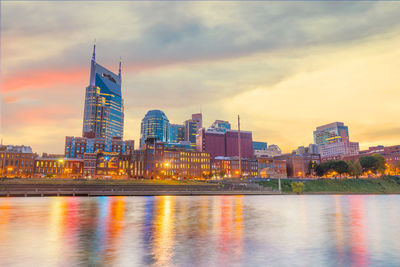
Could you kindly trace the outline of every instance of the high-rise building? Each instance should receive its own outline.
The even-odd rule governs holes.
[[[197,126],[197,122],[191,119],[185,121],[185,141],[188,141],[194,147],[196,147],[196,142]]]
[[[216,120],[208,129],[208,131],[225,132],[231,129],[231,124],[227,121],[220,120]]]
[[[149,110],[143,119],[141,125],[141,129],[140,148],[145,144],[147,139],[151,138],[159,142],[169,142],[169,137],[170,123],[167,117],[163,111],[159,110]]]
[[[96,46],[94,46],[92,59],[91,61],[90,84],[86,89],[83,125],[83,137],[110,139],[114,137],[123,138],[124,116],[124,106],[121,91],[121,63],[120,61],[118,75],[114,73],[97,63],[95,57],[95,50]]]
[[[183,125],[175,124],[171,124],[170,126],[169,137],[169,141],[173,143],[176,143],[181,142],[185,140],[185,126]]]
[[[321,158],[321,159],[326,160],[334,160],[339,159],[345,156],[358,155],[359,153],[359,143],[357,142],[343,141],[339,141],[337,142],[329,143],[322,145],[319,147]]]
[[[196,121],[196,134],[198,130],[202,128],[202,113],[195,113],[197,114],[192,114],[192,119],[195,123]]]
[[[317,127],[315,131],[313,132],[314,138],[314,144],[318,145],[318,146],[339,141],[347,141],[349,140],[349,136],[348,127],[343,124],[345,123],[339,122],[336,122],[328,124]]]

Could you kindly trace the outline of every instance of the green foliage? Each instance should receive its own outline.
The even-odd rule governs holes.
[[[348,167],[348,174],[351,176],[358,178],[362,173],[363,172],[362,167],[359,161],[350,160],[346,162]]]
[[[390,177],[384,177],[380,178],[354,179],[319,179],[305,182],[305,192],[318,192],[341,193],[400,193],[400,178],[398,181],[394,178]]]
[[[219,175],[221,178],[225,176],[226,173],[225,170],[220,170]]]
[[[337,160],[339,161],[327,161],[315,166],[315,171],[317,176],[321,177],[327,174],[332,171],[334,171],[341,175],[347,173],[348,173],[348,165],[345,161],[341,160]]]
[[[386,163],[385,159],[382,155],[378,154],[374,154],[372,155],[371,155],[360,157],[359,161],[361,165],[364,172],[368,172],[370,171],[375,174],[379,173],[382,174],[385,172],[386,168]]]
[[[300,182],[292,182],[291,185],[292,190],[294,193],[298,193],[298,194],[303,192],[305,188],[305,187],[304,183]]]
[[[259,184],[265,187],[269,187],[273,189],[274,190],[278,190],[278,180],[276,179],[272,179],[269,181],[263,181],[259,182]],[[281,179],[281,191],[284,192],[292,192],[291,184],[291,180]]]

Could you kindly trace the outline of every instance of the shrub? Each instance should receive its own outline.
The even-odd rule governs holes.
[[[293,192],[298,194],[303,192],[305,187],[304,183],[300,182],[292,182],[291,184],[292,190]]]

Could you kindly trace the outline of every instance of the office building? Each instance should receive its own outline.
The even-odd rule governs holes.
[[[169,137],[169,142],[176,143],[180,142],[185,140],[185,127],[184,125],[174,124],[170,124]]]
[[[319,146],[320,155],[322,160],[334,160],[339,159],[344,156],[358,155],[359,153],[359,143],[357,142],[343,141],[338,141],[336,142],[324,144]]]
[[[185,141],[191,142],[190,143],[192,147],[196,147],[196,142],[197,126],[197,122],[191,119],[185,121]]]
[[[267,150],[268,147],[267,142],[261,142],[253,141],[253,151],[260,150]]]
[[[169,142],[169,137],[170,123],[167,117],[163,111],[159,110],[149,110],[145,116],[142,120],[141,124],[141,128],[140,147],[142,147],[146,142],[146,140],[150,139],[155,140],[159,142]]]
[[[277,145],[273,144],[271,145],[269,145],[267,149],[263,150],[255,150],[254,152],[254,156],[258,158],[259,157],[273,157],[281,155],[282,153],[281,149]]]
[[[348,127],[346,126],[341,122],[336,122],[328,124],[317,127],[315,131],[313,132],[314,140],[314,144],[318,145],[319,146],[330,143],[341,141],[348,141],[349,139],[349,134]]]
[[[227,121],[220,120],[216,120],[208,129],[208,131],[225,132],[231,129],[231,124]]]
[[[92,60],[91,60],[90,83],[86,89],[84,110],[83,127],[83,137],[105,139],[111,139],[115,137],[122,139],[123,137],[124,119],[124,106],[121,91],[121,62],[120,62],[118,75],[105,68],[96,62],[95,46],[94,45]]]
[[[83,159],[85,153],[113,152],[119,154],[131,154],[134,149],[134,140],[127,140],[123,141],[118,138],[107,139],[99,138],[75,137],[71,136],[67,136],[65,142],[65,158],[76,158]]]
[[[202,113],[195,113],[197,114],[192,114],[192,119],[196,124],[196,134],[197,132],[197,131],[203,127],[202,124]]]
[[[199,131],[196,137],[196,147],[198,151],[210,153],[212,159],[219,156],[222,157],[230,157],[239,156],[238,130],[228,130],[225,132],[204,130],[206,129],[202,128]],[[246,131],[240,131],[241,155],[242,158],[253,158],[252,136],[252,132]]]

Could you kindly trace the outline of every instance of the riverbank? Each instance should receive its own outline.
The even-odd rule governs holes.
[[[400,179],[396,177],[390,177],[387,176],[379,178],[346,179],[327,179],[325,178],[313,180],[307,180],[301,181],[304,185],[304,190],[303,194],[400,194]],[[282,193],[292,193],[293,191],[291,186],[292,180],[285,180],[281,180]],[[262,185],[277,190],[278,188],[278,180],[271,180],[269,181],[263,181],[259,183]]]
[[[6,179],[0,182],[0,197],[39,196],[148,196],[171,195],[181,196],[196,195],[278,195],[278,181],[275,179],[267,180],[257,183],[240,183],[238,182],[208,183],[204,181],[182,181],[160,180],[83,180],[61,179]],[[301,181],[304,185],[304,190],[302,194],[316,195],[339,194],[400,194],[400,179],[396,177],[384,177],[380,178],[358,179],[330,179],[302,180],[281,179],[282,194],[289,195],[294,194],[291,186],[292,182],[297,182]]]
[[[252,195],[279,194],[268,187],[259,186],[258,184],[234,183],[212,183],[193,181],[144,180],[77,180],[55,179],[8,179],[0,182],[0,197],[27,196],[147,196],[170,195]]]

